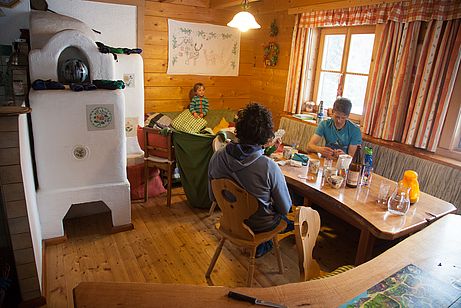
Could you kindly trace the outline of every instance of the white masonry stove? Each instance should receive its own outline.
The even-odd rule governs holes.
[[[111,211],[113,227],[118,230],[132,228],[131,221],[130,189],[126,174],[127,148],[127,139],[125,135],[125,95],[123,90],[97,90],[76,92],[66,90],[31,90],[29,98],[32,111],[32,120],[38,181],[37,200],[43,239],[64,236],[63,219],[72,205],[102,201]],[[87,64],[91,80],[99,79],[112,80],[120,79],[117,75],[116,64],[112,55],[100,53],[92,36],[79,30],[62,30],[53,35],[38,49],[33,49],[29,55],[31,81],[42,79],[58,80],[59,63],[63,62],[62,53],[69,48],[74,48]],[[142,106],[141,110],[134,112],[132,121],[142,123]],[[135,152],[140,150],[134,141],[130,141]],[[31,36],[34,37],[33,22],[31,20]]]

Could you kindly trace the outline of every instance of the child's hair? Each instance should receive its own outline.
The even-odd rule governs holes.
[[[192,100],[192,99],[196,94],[197,90],[201,87],[205,88],[204,84],[202,83],[198,83],[194,84],[193,88],[190,90],[189,95],[190,100]]]

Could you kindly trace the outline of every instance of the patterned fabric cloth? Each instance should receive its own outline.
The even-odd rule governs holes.
[[[312,99],[312,92],[315,73],[315,61],[317,54],[318,41],[319,30],[314,28],[299,28],[295,25],[293,33],[293,39],[290,58],[290,62],[287,83],[285,99],[284,111],[295,113],[300,113],[301,109],[301,103],[306,99]],[[296,18],[296,25],[299,21],[299,15]]]
[[[461,2],[450,0],[414,0],[410,1],[406,1],[390,3],[383,3],[379,4],[320,11],[314,11],[302,14],[298,27],[313,27],[342,26],[365,25],[372,25],[382,23],[386,23],[387,21],[404,22],[439,20],[451,20],[461,18]]]
[[[202,129],[206,127],[207,123],[206,119],[200,118],[196,118],[192,115],[190,111],[186,109],[180,114],[175,118],[173,120],[171,124],[172,127],[178,131],[189,133],[197,133],[201,131]]]
[[[145,126],[162,129],[170,126],[172,121],[171,118],[161,113],[148,113],[147,115],[146,113]]]
[[[193,97],[189,108],[191,113],[197,112],[195,113],[199,114],[203,114],[204,116],[207,115],[209,107],[208,99],[205,97],[200,97],[196,95],[196,96]]]

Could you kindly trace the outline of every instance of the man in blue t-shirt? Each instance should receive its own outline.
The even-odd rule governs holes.
[[[321,122],[318,126],[315,133],[311,138],[308,144],[308,148],[313,151],[320,153],[325,157],[329,158],[333,158],[337,157],[341,154],[348,154],[353,156],[358,145],[362,143],[362,138],[360,128],[349,120],[348,119],[352,106],[352,104],[350,100],[346,98],[339,98],[334,102],[333,109],[333,114],[332,118]],[[325,138],[325,146],[320,146],[316,145],[322,140],[320,139]]]

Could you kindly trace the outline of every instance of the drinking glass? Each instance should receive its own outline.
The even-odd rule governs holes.
[[[394,191],[388,201],[388,211],[393,214],[400,215],[405,215],[408,211],[410,207],[409,193],[410,187],[405,186],[400,183]]]
[[[331,159],[325,158],[324,161],[323,168],[324,170],[329,167],[332,167],[333,160]]]
[[[320,164],[320,160],[316,159],[309,159],[308,164],[308,179],[310,180],[314,179],[317,175],[319,170]]]
[[[383,208],[387,208],[387,203],[389,195],[390,187],[390,185],[389,184],[385,182],[381,182],[380,184],[378,196],[377,201],[378,205]]]
[[[373,168],[370,166],[364,166],[360,180],[360,186],[369,186],[371,183],[373,171]]]

